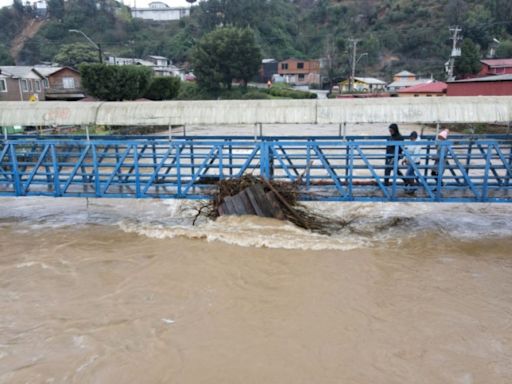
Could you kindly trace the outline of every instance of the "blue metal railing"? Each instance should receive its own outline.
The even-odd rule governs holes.
[[[238,177],[250,173],[270,180],[295,183],[302,200],[340,201],[417,201],[440,202],[512,202],[511,168],[512,160],[512,137],[504,135],[473,136],[453,135],[449,141],[435,141],[431,136],[417,142],[401,141],[392,142],[381,136],[321,137],[183,137],[170,139],[161,136],[93,137],[89,140],[80,136],[9,136],[7,140],[0,140],[0,196],[106,197],[121,198],[171,198],[202,199],[212,197],[217,190],[216,181]]]

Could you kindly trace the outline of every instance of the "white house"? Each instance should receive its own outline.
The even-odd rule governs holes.
[[[163,21],[179,20],[182,18],[190,15],[190,7],[172,7],[160,1],[150,2],[148,7],[137,7],[131,8],[131,13],[133,18],[139,18],[148,20]]]
[[[173,65],[171,60],[162,56],[158,56],[152,55],[145,58],[146,59],[132,58],[127,58],[111,56],[107,57],[106,63],[110,65],[140,65],[148,67],[152,69],[156,77],[166,77],[173,76],[178,77],[182,80],[185,80],[185,71]]]

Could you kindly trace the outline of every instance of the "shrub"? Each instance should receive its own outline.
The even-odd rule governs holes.
[[[271,99],[271,96],[265,92],[263,91],[253,90],[251,90],[241,97],[243,98],[241,99],[248,100],[267,99]]]
[[[151,81],[152,73],[148,68],[134,65],[130,66],[110,66],[103,64],[82,64],[80,67],[82,81],[82,85],[86,90],[88,94],[102,100],[111,101],[134,100],[143,96],[146,92]]]
[[[178,100],[209,100],[213,98],[212,95],[203,89],[202,89],[195,83],[183,82],[180,87],[177,97]]]
[[[170,100],[176,98],[179,92],[181,83],[180,79],[176,77],[155,77],[152,81],[148,90],[145,97],[151,100]]]
[[[308,92],[290,89],[277,87],[273,87],[264,91],[272,96],[284,98],[299,99],[313,99],[317,98],[317,94]]]

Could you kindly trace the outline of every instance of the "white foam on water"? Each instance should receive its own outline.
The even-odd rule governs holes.
[[[226,216],[213,221],[208,221],[196,226],[167,226],[160,224],[145,223],[130,221],[122,221],[118,223],[122,230],[130,233],[134,233],[152,238],[161,239],[181,237],[191,239],[202,239],[210,242],[217,241],[244,247],[257,247],[312,250],[348,250],[364,246],[364,240],[354,237],[348,240],[310,232],[296,227],[293,224],[272,219],[261,218],[252,216]]]
[[[5,224],[14,221],[25,225],[17,225],[18,230],[35,230],[93,225],[117,226],[123,231],[160,239],[181,237],[209,241],[218,241],[239,246],[313,250],[348,250],[356,248],[376,246],[391,241],[398,243],[422,233],[427,232],[449,239],[468,241],[485,238],[498,239],[512,236],[512,205],[500,204],[371,203],[310,203],[304,204],[311,210],[331,219],[333,224],[328,235],[316,233],[298,228],[290,223],[255,217],[222,217],[214,221],[202,217],[193,225],[198,209],[204,202],[184,200],[137,200],[91,199],[87,202],[81,199],[21,198],[23,199],[0,199],[0,220]],[[33,266],[27,264],[19,267]]]

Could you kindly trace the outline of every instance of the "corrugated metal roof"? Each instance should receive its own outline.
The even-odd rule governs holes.
[[[41,75],[45,77],[51,76],[53,74],[63,69],[65,67],[49,67],[37,66],[32,68]]]
[[[394,75],[396,77],[405,77],[416,76],[415,74],[405,70],[402,71]]]
[[[159,60],[170,60],[166,57],[154,55],[148,55],[150,56],[146,56],[149,58]]]
[[[0,102],[0,125],[74,125],[89,124],[130,126],[141,125],[191,125],[267,124],[336,124],[345,122],[350,123],[433,123],[437,122],[446,123],[507,122],[512,120],[512,97],[458,97],[436,98],[376,98],[354,99],[316,100],[181,101],[147,102],[91,102],[87,103],[73,102]]]
[[[485,64],[491,67],[512,67],[512,58],[507,58],[509,59],[489,59],[481,60],[481,63]]]
[[[440,93],[445,92],[447,88],[447,84],[443,82],[432,82],[434,83],[429,83],[421,84],[403,89],[399,90],[398,93]]]
[[[512,74],[507,74],[503,75],[498,75],[490,76],[475,78],[461,80],[457,80],[449,83],[461,83],[482,82],[486,82],[507,81],[512,81]]]
[[[19,78],[32,79],[40,79],[41,77],[36,74],[33,70],[33,67],[29,66],[0,66],[0,69],[3,74],[9,75],[13,77]]]
[[[355,81],[356,80],[369,84],[384,85],[386,84],[387,83],[379,79],[371,77],[355,77]]]
[[[402,88],[416,86],[422,84],[432,83],[434,81],[430,79],[426,79],[410,80],[404,79],[402,80],[395,81],[389,84],[388,83],[388,88]]]

